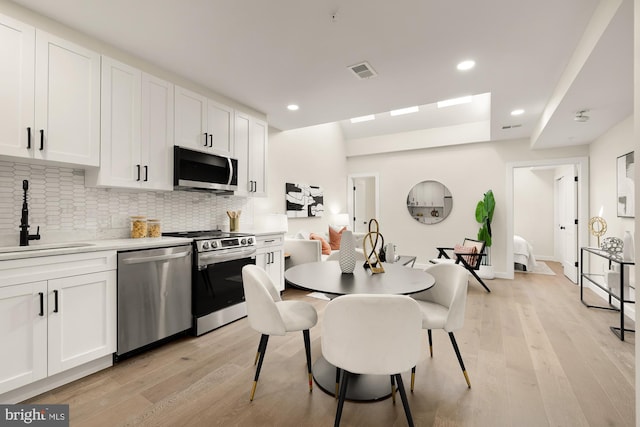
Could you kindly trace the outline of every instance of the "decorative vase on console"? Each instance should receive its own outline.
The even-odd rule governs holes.
[[[355,246],[355,240],[353,236],[352,231],[348,230],[343,230],[340,242],[339,259],[339,265],[342,273],[352,274],[355,268],[356,263]]]
[[[623,259],[626,261],[634,261],[635,255],[634,241],[633,236],[630,231],[625,231],[623,238]]]

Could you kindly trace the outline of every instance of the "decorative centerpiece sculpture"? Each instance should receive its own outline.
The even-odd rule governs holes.
[[[373,273],[384,273],[384,269],[382,265],[382,261],[379,255],[380,250],[384,247],[384,239],[382,235],[379,231],[379,225],[376,219],[371,219],[369,222],[369,231],[365,236],[363,240],[363,250],[365,254],[366,260],[363,266],[365,269],[369,269]]]
[[[623,240],[617,237],[605,237],[600,245],[600,249],[601,249],[612,254],[618,254],[623,252]]]
[[[606,233],[607,229],[607,224],[603,217],[598,216],[590,218],[588,226],[590,233],[597,238],[597,246],[600,247],[600,237]]]

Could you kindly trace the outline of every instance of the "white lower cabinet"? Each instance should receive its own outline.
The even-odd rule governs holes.
[[[0,353],[0,394],[36,381],[47,376],[47,326],[46,307],[47,281],[36,282],[0,288],[0,339],[3,349]]]
[[[0,270],[3,283],[0,287],[0,340],[3,349],[0,353],[0,396],[5,393],[111,354],[116,351],[116,256],[115,251],[3,261]]]
[[[116,351],[116,286],[117,274],[115,270],[90,274],[51,280],[48,287],[49,306],[48,315],[48,375],[52,375],[80,365]]]
[[[284,263],[283,234],[270,234],[266,235],[260,235],[256,236],[257,251],[256,256],[256,265],[263,268],[271,278],[278,291],[284,291]]]

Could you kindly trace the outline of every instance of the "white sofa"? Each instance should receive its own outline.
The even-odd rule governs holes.
[[[314,262],[338,259],[339,250],[333,250],[330,255],[322,255],[321,244],[320,240],[313,240],[289,236],[285,236],[284,245],[284,252],[290,256],[287,260],[286,265],[287,268],[303,263]],[[362,254],[362,260],[364,260],[364,254],[362,250],[362,241],[366,233],[353,233],[355,239],[356,251]],[[325,233],[316,233],[324,238],[329,243],[329,239]]]

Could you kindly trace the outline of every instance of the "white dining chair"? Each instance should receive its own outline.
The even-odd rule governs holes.
[[[357,374],[390,375],[392,384],[397,383],[409,425],[414,426],[402,379],[401,372],[408,371],[416,364],[420,353],[420,337],[422,318],[417,302],[410,297],[401,295],[352,294],[338,297],[329,302],[325,308],[322,326],[322,350],[324,358],[343,372],[340,387],[337,411],[334,425],[339,426],[350,376]]]
[[[309,329],[316,325],[318,317],[315,308],[309,303],[302,301],[283,301],[267,273],[261,268],[255,265],[248,265],[242,268],[242,277],[247,309],[247,316],[251,327],[262,334],[260,340],[254,364],[257,364],[253,386],[251,391],[250,400],[253,400],[257,386],[258,379],[266,351],[268,339],[270,335],[283,336],[288,332],[302,331],[304,340],[308,373],[309,391],[312,391],[312,376]]]
[[[429,289],[412,295],[418,303],[422,313],[422,328],[427,329],[430,355],[433,358],[432,329],[442,329],[447,332],[469,388],[471,387],[469,378],[453,332],[463,327],[464,321],[468,282],[468,272],[462,265],[443,263],[429,266],[424,270],[435,278],[435,285]],[[415,367],[412,367],[411,392],[414,388],[415,378]]]

